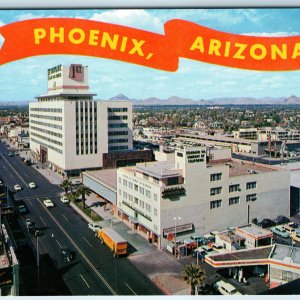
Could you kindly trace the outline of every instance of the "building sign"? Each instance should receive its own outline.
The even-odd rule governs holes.
[[[62,75],[62,65],[57,65],[59,66],[56,66],[52,68],[48,69],[48,80],[51,80],[56,78],[60,78]]]
[[[176,226],[176,234],[179,233],[190,231],[193,229],[193,225],[191,222],[190,224],[180,225],[181,226]],[[169,228],[163,229],[163,236],[165,237],[169,234],[171,234],[169,233],[175,234],[175,227],[171,227]]]
[[[203,155],[201,155],[201,151],[188,151],[186,152],[188,163],[202,162],[204,161],[203,157],[205,156]]]
[[[70,78],[76,81],[83,81],[83,68],[81,64],[71,64],[69,68],[69,78]]]

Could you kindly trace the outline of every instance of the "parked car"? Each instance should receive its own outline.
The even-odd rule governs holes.
[[[72,261],[75,257],[75,253],[68,249],[68,248],[65,248],[61,249],[61,254],[63,258],[66,263]]]
[[[25,223],[27,228],[33,227],[34,226],[34,222],[29,218],[27,218],[26,220],[25,218]]]
[[[276,225],[276,223],[270,219],[267,218],[263,219],[260,223],[259,221],[258,226],[262,227],[263,228],[272,227]]]
[[[242,295],[234,286],[229,283],[226,282],[222,280],[215,282],[215,288],[223,295]]]
[[[54,207],[54,203],[49,199],[45,199],[44,201],[43,199],[43,203],[47,208]]]
[[[290,219],[284,216],[280,215],[273,221],[278,225],[285,224],[285,223],[289,223],[290,221]]]
[[[36,188],[36,184],[34,182],[30,182],[28,185],[30,189],[32,189]]]
[[[300,229],[296,229],[296,230],[291,236],[292,240],[296,242],[299,242],[300,244]]]
[[[68,198],[66,196],[62,196],[61,198],[60,196],[60,201],[63,203],[68,204],[70,202]]]
[[[13,157],[14,155],[14,153],[13,152],[9,152],[8,155],[9,157]]]
[[[274,227],[273,227],[270,229],[271,231],[279,236],[286,238],[288,238],[290,236],[289,232],[288,232],[281,226],[276,226]]]
[[[88,223],[88,228],[92,230],[94,232],[98,231],[98,230],[102,229],[102,226],[98,225],[100,224],[94,223]]]
[[[14,185],[14,190],[17,191],[21,191],[22,189],[22,188],[19,184],[15,184],[17,185]]]
[[[193,235],[192,234],[191,239],[198,243],[198,245],[203,245],[207,244],[208,240],[203,237],[204,236],[197,235]]]
[[[28,214],[29,212],[29,211],[25,203],[20,203],[22,204],[17,205],[17,209],[19,214],[22,215]]]

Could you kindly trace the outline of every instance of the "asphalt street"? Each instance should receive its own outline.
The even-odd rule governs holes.
[[[14,201],[25,201],[30,213],[22,217],[19,224],[26,232],[26,228],[23,221],[27,218],[31,219],[37,228],[41,229],[42,235],[37,238],[27,233],[27,235],[34,254],[48,254],[58,270],[63,270],[63,278],[72,295],[161,295],[162,293],[145,275],[135,268],[126,257],[122,258],[114,258],[108,248],[100,243],[100,240],[95,238],[94,234],[87,226],[87,222],[68,205],[63,203],[59,200],[62,190],[57,186],[50,183],[47,179],[43,177],[31,166],[26,165],[17,154],[11,157],[7,156],[10,151],[5,144],[0,142],[0,176],[7,184],[10,191],[14,192]],[[63,247],[75,252],[75,259],[69,263],[65,263],[61,254]],[[55,208],[46,208],[42,201],[48,198],[55,204]],[[35,181],[37,189],[30,189],[27,184]],[[15,192],[13,188],[17,183],[22,187],[21,191]]]

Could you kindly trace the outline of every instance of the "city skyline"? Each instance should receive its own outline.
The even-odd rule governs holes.
[[[0,91],[0,101],[32,101],[37,96],[47,92],[47,69],[59,64],[67,65],[73,63],[77,63],[89,66],[90,91],[97,93],[96,99],[107,99],[121,93],[132,99],[143,99],[154,97],[165,99],[174,96],[196,100],[232,97],[253,97],[257,98],[270,97],[288,97],[292,95],[300,96],[298,82],[300,78],[300,71],[274,72],[252,71],[226,67],[184,59],[179,59],[179,69],[175,72],[168,72],[149,68],[128,63],[106,59],[80,56],[60,55],[47,55],[27,58],[0,66],[0,76],[2,80]],[[292,36],[299,35],[297,27],[300,14],[300,9],[180,9],[126,10],[122,9],[106,10],[80,10],[0,10],[0,26],[18,21],[37,18],[56,17],[67,17],[80,18],[100,21],[132,27],[157,33],[164,34],[164,23],[172,19],[181,19],[193,22],[213,29],[231,33],[259,36]]]

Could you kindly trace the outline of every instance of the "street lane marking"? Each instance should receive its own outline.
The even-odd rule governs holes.
[[[61,214],[66,221],[69,221],[67,217],[63,214]]]
[[[45,222],[42,218],[41,216],[40,218],[41,220],[44,225],[46,226],[46,223]]]
[[[3,154],[0,154],[5,161],[8,165],[21,180],[27,188],[28,186],[27,184],[21,176],[16,170],[8,161],[4,156]]]
[[[103,276],[94,266],[82,251],[79,247],[70,236],[64,229],[60,224],[42,204],[43,203],[39,202],[44,209],[46,211],[50,218],[52,218],[52,219],[65,235],[77,250],[86,262],[94,272],[100,279],[105,285],[113,295],[118,295],[106,280]]]
[[[62,247],[58,240],[56,240],[57,243],[62,250]]]
[[[31,200],[35,199],[39,197],[44,197],[46,198],[54,196],[58,196],[60,195],[59,193],[55,194],[51,193],[53,194],[43,194],[31,196],[23,197],[16,198],[16,200]]]
[[[94,247],[88,242],[89,241],[85,239],[85,238],[84,236],[83,238],[88,245],[92,248]]]
[[[30,204],[28,205],[33,206],[31,202],[29,201],[27,202]]]
[[[84,278],[82,274],[79,274],[82,279],[85,283],[88,288],[90,288],[90,287],[87,282]]]
[[[137,295],[131,287],[125,282],[125,284],[131,291],[134,295]]]

